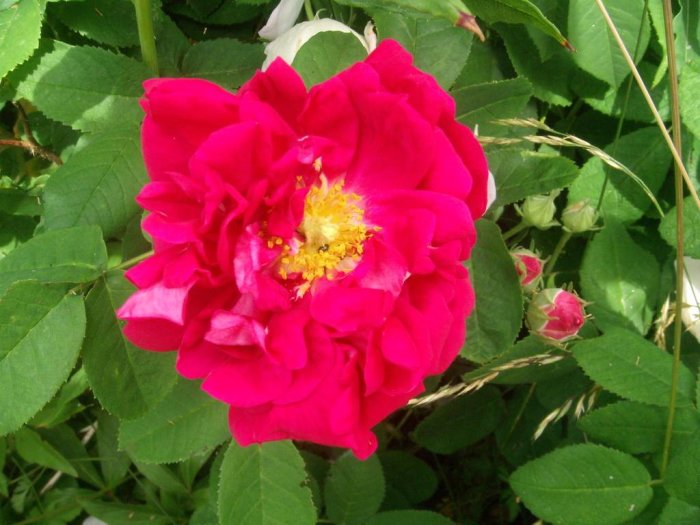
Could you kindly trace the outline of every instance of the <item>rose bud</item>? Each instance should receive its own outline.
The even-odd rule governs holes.
[[[530,196],[526,198],[521,206],[516,205],[516,209],[522,217],[525,224],[543,230],[559,224],[554,218],[556,208],[554,201],[560,192],[557,190],[547,194]]]
[[[575,337],[585,322],[584,302],[575,294],[559,288],[548,288],[540,292],[533,297],[527,312],[527,320],[531,332],[552,342],[565,342]]]
[[[589,204],[587,199],[585,199],[569,205],[568,205],[562,213],[562,222],[565,229],[572,233],[580,233],[588,231],[594,228],[598,217],[598,214],[595,208]]]
[[[516,270],[523,290],[529,293],[534,292],[538,287],[542,280],[543,262],[533,251],[520,247],[511,251],[511,255],[514,261]]]

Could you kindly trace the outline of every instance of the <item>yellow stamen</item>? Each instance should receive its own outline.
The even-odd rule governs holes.
[[[304,215],[298,231],[303,238],[299,244],[291,243],[282,245],[279,273],[284,280],[298,275],[306,282],[300,286],[298,290],[301,296],[308,290],[312,281],[324,277],[330,280],[354,268],[362,255],[364,240],[377,228],[369,227],[364,223],[364,210],[361,206],[362,199],[358,194],[343,191],[343,181],[329,183],[323,173],[320,177],[320,184],[314,185],[308,192],[304,206]],[[270,240],[277,245],[283,244],[275,239]]]

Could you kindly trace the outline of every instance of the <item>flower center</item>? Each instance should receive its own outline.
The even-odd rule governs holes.
[[[365,240],[375,228],[369,227],[364,223],[364,209],[360,206],[362,199],[358,194],[345,192],[343,180],[330,184],[324,174],[320,175],[320,184],[313,185],[306,196],[304,207],[304,215],[298,231],[300,235],[299,239],[294,239],[282,247],[279,271],[280,276],[284,279],[300,276],[306,283],[300,287],[299,292],[303,295],[315,279],[324,277],[330,280],[339,274],[348,272],[355,268],[363,253],[363,244]]]

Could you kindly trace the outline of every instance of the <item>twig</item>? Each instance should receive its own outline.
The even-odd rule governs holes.
[[[32,156],[43,158],[58,165],[62,165],[63,163],[59,156],[39,144],[33,134],[24,108],[19,104],[15,104],[18,111],[19,119],[22,124],[26,140],[16,139],[0,139],[0,146],[16,147],[27,150]]]
[[[676,211],[676,237],[677,241],[676,266],[676,293],[673,356],[673,360],[669,409],[660,469],[661,480],[665,478],[669,461],[677,400],[677,393],[681,366],[682,316],[684,284],[684,187],[681,172],[682,163],[677,163],[674,172]],[[670,0],[664,0],[663,6],[667,51],[672,111],[673,140],[674,150],[680,155],[682,149],[681,140],[681,120],[679,102],[677,69],[673,28],[673,14]]]

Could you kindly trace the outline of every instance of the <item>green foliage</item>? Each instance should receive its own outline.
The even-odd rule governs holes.
[[[520,329],[522,320],[522,295],[517,275],[511,257],[506,248],[496,225],[486,220],[482,220],[476,223],[478,239],[469,262],[469,269],[473,277],[472,281],[477,298],[477,306],[467,322],[467,341],[463,354],[472,361],[483,362],[498,356],[511,346]],[[497,294],[492,293],[497,287],[502,291]],[[490,314],[494,311],[499,311],[498,317]]]
[[[367,53],[364,47],[354,35],[348,33],[332,32],[320,32],[307,41],[298,51],[293,61],[292,66],[299,71],[307,87],[311,87],[326,80],[335,74],[356,62],[365,58]]]
[[[150,74],[148,68],[136,60],[101,49],[92,47],[72,46],[57,42],[53,51],[41,57],[32,72],[16,87],[21,97],[28,99],[49,117],[79,130],[88,132],[112,128],[117,121],[122,126],[137,126],[143,116],[137,100],[142,94],[141,84]]]
[[[26,0],[21,2],[13,3],[0,9],[0,80],[10,71],[30,57],[39,44],[40,33],[43,10],[40,0]]]
[[[360,525],[377,512],[382,502],[385,492],[385,481],[379,460],[374,456],[364,461],[359,461],[348,452],[339,458],[330,468],[324,487],[324,498],[328,517],[335,523],[339,525]]]
[[[224,441],[228,435],[228,428],[226,419],[226,406],[210,397],[200,390],[198,383],[180,379],[170,393],[141,417],[137,419],[122,421],[119,434],[120,449],[127,451],[133,459],[150,463],[167,463],[181,461],[192,455],[210,450]]]
[[[234,523],[242,525],[312,525],[316,522],[316,512],[312,503],[310,490],[304,486],[306,477],[303,461],[294,446],[289,442],[274,442],[261,445],[253,445],[246,447],[239,447],[234,443],[229,446],[221,466],[218,507],[221,523]]]
[[[125,340],[117,311],[134,289],[123,274],[152,249],[135,198],[147,179],[139,138],[144,81],[155,75],[142,61],[133,0],[0,0],[0,524],[76,525],[90,515],[111,524],[266,525],[429,525],[510,523],[680,525],[700,522],[700,423],[698,378],[700,347],[691,333],[683,333],[681,362],[673,376],[674,263],[678,241],[671,154],[594,0],[312,0],[313,15],[337,19],[361,35],[371,20],[380,39],[395,39],[454,97],[457,120],[473,129],[484,146],[497,189],[496,201],[476,226],[477,240],[467,264],[476,299],[460,356],[442,376],[427,379],[423,398],[375,425],[380,450],[366,461],[328,447],[282,441],[242,447],[229,443],[228,407],[203,393],[198,382],[177,378],[175,353],[145,352]],[[160,77],[204,78],[235,92],[263,65],[265,43],[258,34],[278,0],[160,0],[150,2]],[[670,75],[662,0],[604,0],[667,128],[672,129]],[[543,286],[572,288],[586,303],[587,320],[574,339],[561,343],[530,336],[522,314],[532,296],[522,293],[510,249],[529,247],[546,261]],[[683,157],[693,182],[700,188],[700,12],[696,0],[673,0]],[[310,88],[366,57],[366,49],[353,34],[326,32],[311,37],[292,63]],[[522,199],[552,192],[559,222],[565,206],[585,200],[600,211],[597,230],[570,236],[557,226],[544,231],[522,224],[515,207]],[[700,212],[690,195],[684,200],[684,254],[700,259]],[[467,29],[473,15],[484,34],[483,42]],[[672,429],[668,426],[671,392],[677,399]],[[181,111],[196,115],[202,109],[192,104]]]
[[[501,420],[504,411],[502,399],[498,390],[490,388],[485,388],[473,394],[461,396],[438,408],[419,424],[415,431],[414,438],[417,443],[431,451],[444,454],[449,454],[475,443],[484,438],[494,430]]]
[[[100,279],[87,296],[86,301],[87,324],[85,340],[83,346],[83,362],[90,384],[95,395],[106,410],[123,419],[133,419],[143,415],[165,397],[175,384],[176,376],[173,369],[174,360],[172,355],[145,352],[135,347],[125,339],[115,312],[135,289],[119,273],[113,272]]]
[[[539,516],[555,524],[585,525],[594,523],[602,525],[621,523],[632,518],[641,512],[651,499],[650,475],[640,462],[627,454],[597,445],[583,444],[559,449],[524,465],[512,474],[510,482],[515,491],[523,500],[526,506]]]
[[[0,261],[0,294],[4,293],[13,282],[25,280],[39,281],[45,283],[85,283],[93,281],[106,269],[107,261],[106,251],[99,228],[85,226],[52,231],[38,235],[15,249]]]
[[[607,331],[621,326],[645,334],[652,323],[658,295],[659,264],[654,256],[635,242],[622,225],[611,220],[601,232],[597,233],[587,247],[581,266],[581,286],[585,298],[593,302],[589,308],[595,319],[595,323],[603,330]]]
[[[64,165],[55,172],[47,183],[43,194],[45,227],[50,230],[82,225],[99,225],[105,236],[111,236],[123,230],[129,220],[139,209],[134,200],[136,195],[147,179],[140,151],[139,139],[135,129],[111,129],[90,135],[78,144],[77,150]]]
[[[573,348],[574,356],[585,373],[604,388],[620,396],[630,400],[662,407],[667,406],[671,393],[671,377],[672,359],[670,355],[661,351],[654,345],[640,336],[625,330],[615,329],[600,337],[580,342]],[[677,391],[679,406],[691,406],[695,397],[695,381],[693,373],[681,364]]]
[[[471,34],[454,26],[445,20],[412,16],[396,17],[393,13],[380,9],[372,10],[374,21],[377,27],[378,36],[383,39],[390,38],[397,40],[413,55],[415,65],[422,70],[430,73],[446,89],[452,86],[460,72],[466,63],[471,49],[473,38]]]
[[[264,58],[263,47],[258,44],[244,43],[234,39],[221,38],[221,39],[202,41],[192,46],[185,55],[182,61],[182,76],[202,78],[215,82],[229,89],[236,89],[250,79],[263,62]]]
[[[69,293],[66,286],[55,284],[42,284],[35,282],[18,282],[9,288],[0,301],[0,386],[0,436],[15,431],[45,405],[68,377],[78,357],[85,328],[85,312],[82,298]]]

